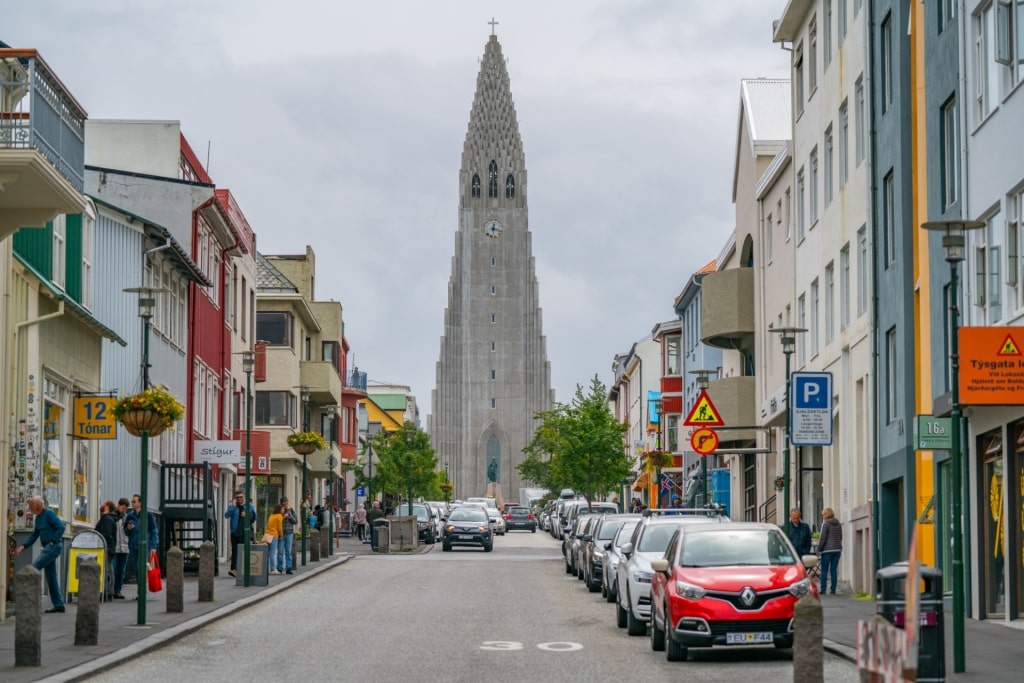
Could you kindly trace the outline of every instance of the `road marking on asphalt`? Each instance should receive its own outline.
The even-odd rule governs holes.
[[[506,651],[523,650],[523,644],[518,642],[510,641],[485,641],[479,648],[483,650],[498,651]]]
[[[537,644],[536,647],[544,651],[553,652],[571,652],[581,650],[585,647],[582,644],[573,642],[546,642]],[[523,643],[514,641],[485,641],[480,647],[480,649],[490,651],[516,651],[524,649]]]
[[[580,643],[568,642],[551,642],[547,643],[541,643],[537,645],[539,649],[552,652],[568,652],[582,650],[584,646]]]

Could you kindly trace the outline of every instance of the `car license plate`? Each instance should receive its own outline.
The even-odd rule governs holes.
[[[469,540],[474,539],[472,535],[463,534],[456,536],[461,540]]]
[[[726,633],[726,644],[756,644],[773,643],[773,632],[756,632],[754,633]]]

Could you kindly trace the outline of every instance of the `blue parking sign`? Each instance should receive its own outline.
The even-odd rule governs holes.
[[[792,407],[791,411],[790,438],[792,445],[831,445],[833,441],[833,421],[832,416],[833,408],[832,373],[824,372],[793,372],[791,377]]]

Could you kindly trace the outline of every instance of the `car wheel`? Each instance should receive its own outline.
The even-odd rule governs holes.
[[[670,636],[666,634],[665,643],[666,661],[677,662],[686,661],[688,656],[688,651],[686,647],[679,644]]]
[[[583,581],[585,580],[585,570],[582,566],[578,569],[577,578],[578,580]]]
[[[651,648],[654,651],[663,651],[666,647],[666,632],[658,626],[656,613],[652,610],[651,620],[649,625],[649,629]]]
[[[641,636],[646,635],[646,623],[636,618],[630,607],[627,611],[627,633],[631,636]]]
[[[443,542],[442,546],[442,550],[445,552],[450,552],[452,549],[451,545]]]
[[[565,573],[568,574],[572,574],[572,568],[568,561],[566,561],[565,564]]]
[[[628,619],[627,610],[622,607],[621,605],[616,602],[617,628],[626,628]]]
[[[616,601],[616,591],[614,585],[610,585],[607,589],[605,598],[607,602],[611,603]]]
[[[536,532],[536,528],[534,527],[535,528],[531,528],[531,533],[535,533]]]
[[[598,592],[601,588],[600,584],[595,584],[593,581],[592,574],[588,575],[587,582],[587,587],[589,592],[592,593]]]
[[[607,587],[602,583],[601,588],[601,597],[607,599],[608,595]]]
[[[493,542],[488,544],[484,545],[484,551],[487,552],[492,552],[493,548]]]

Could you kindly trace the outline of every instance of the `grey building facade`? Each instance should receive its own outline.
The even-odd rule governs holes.
[[[522,450],[534,436],[536,413],[550,409],[554,400],[550,378],[528,222],[527,169],[505,62],[496,35],[490,35],[482,60],[459,172],[459,219],[440,348],[429,431],[440,467],[447,467],[456,499],[486,494],[490,462],[504,498],[514,500],[523,483],[516,467],[524,458]]]

